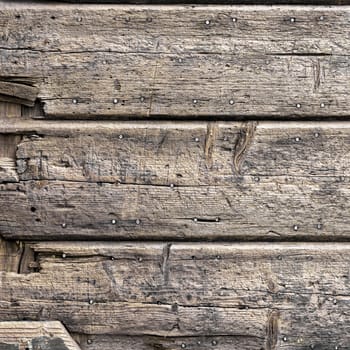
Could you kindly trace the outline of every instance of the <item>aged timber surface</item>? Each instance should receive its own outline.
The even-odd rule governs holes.
[[[350,1],[346,0],[58,0],[62,2],[75,3],[97,3],[102,4],[106,3],[121,4],[129,3],[132,4],[157,4],[161,5],[174,4],[214,4],[216,5],[221,4],[238,5],[242,4],[263,5],[272,5],[276,4],[291,5],[307,5],[311,4],[316,5],[348,5]],[[46,0],[48,4],[52,0]],[[53,0],[53,2],[58,2],[57,0]],[[7,1],[13,1],[11,0],[4,0]]]
[[[81,118],[160,117],[184,118],[189,117],[267,117],[288,118],[349,116],[349,49],[350,13],[349,7],[255,6],[187,6],[181,5],[165,6],[97,5],[57,4],[53,7],[46,3],[26,4],[1,2],[0,25],[2,32],[0,39],[0,99],[31,105],[36,97],[42,102],[47,117]]]
[[[105,239],[234,239],[275,239],[346,240],[350,238],[349,217],[343,214],[350,210],[349,198],[350,192],[349,180],[350,124],[346,122],[330,122],[276,123],[266,122],[176,123],[86,122],[20,121],[15,119],[2,122],[0,135],[22,136],[11,164],[16,164],[17,178],[10,182],[4,177],[0,186],[0,210],[7,215],[0,216],[0,234],[7,238],[50,239],[70,238]]]
[[[3,350],[51,350],[80,350],[79,346],[73,340],[60,322],[49,321],[41,322],[20,321],[18,322],[0,322],[0,349]]]
[[[214,349],[290,349],[302,348],[329,349],[341,348],[346,349],[350,346],[349,327],[349,281],[350,245],[345,243],[320,243],[220,244],[190,243],[186,244],[156,243],[46,242],[31,244],[39,267],[38,272],[26,274],[1,272],[0,307],[0,319],[13,321],[17,319],[40,320],[54,319],[62,322],[71,334],[81,334],[101,343],[117,341],[119,335],[124,343],[131,342],[136,349],[149,349],[149,342],[155,344],[155,348],[173,348],[170,344],[189,344],[209,338]]]

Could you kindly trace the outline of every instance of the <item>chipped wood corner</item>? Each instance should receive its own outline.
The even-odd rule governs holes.
[[[37,349],[46,350],[80,350],[79,346],[72,338],[61,322],[55,321],[38,322],[28,321],[0,322],[0,349],[13,350]]]
[[[36,100],[38,96],[39,90],[35,85],[37,81],[36,79],[29,77],[8,77],[0,76],[0,101],[20,104],[26,106],[30,107],[34,107]]]

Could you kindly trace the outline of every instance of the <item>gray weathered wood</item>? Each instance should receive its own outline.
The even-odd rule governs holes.
[[[106,3],[121,4],[131,3],[129,4],[158,4],[162,5],[175,4],[213,4],[218,5],[222,4],[235,5],[249,4],[256,5],[276,5],[274,4],[288,5],[348,5],[350,1],[346,0],[282,0],[180,0],[125,0],[61,0],[59,1],[74,3],[95,3],[102,4]],[[47,1],[49,2],[52,0],[43,0],[43,2]]]
[[[93,335],[75,334],[74,336],[82,350],[124,350],[128,349],[137,350],[153,350],[157,349],[168,350],[182,349],[203,350],[257,350],[265,349],[265,339],[261,339],[257,337],[241,336],[213,336],[191,337],[170,337],[148,336],[131,336]]]
[[[0,125],[0,132],[12,134],[25,135],[17,145],[16,159],[19,180],[54,180],[119,183],[176,186],[230,184],[242,175],[256,177],[277,176],[288,176],[309,177],[316,176],[345,177],[349,176],[350,130],[350,122],[305,122],[301,123],[253,122],[244,123],[236,122],[218,122],[214,123],[194,122],[190,123],[152,122],[145,123],[131,122],[67,122],[7,120]]]
[[[16,149],[17,145],[21,140],[21,136],[5,132],[0,132],[0,183],[6,181],[11,182],[15,182],[19,180],[17,171],[16,166]],[[0,80],[0,106],[1,124],[5,125],[7,120],[21,117],[21,105],[12,103],[6,102],[1,101],[1,89],[2,85]]]
[[[25,105],[30,107],[34,107],[34,103],[36,99],[38,92],[38,88],[30,86],[16,82],[7,81],[3,81],[2,82],[0,78],[0,101],[12,102]]]
[[[348,123],[252,123],[169,123],[67,122],[61,122],[6,121],[0,128],[0,132],[25,135],[17,147],[16,157],[19,182],[5,183],[0,187],[0,208],[6,215],[0,217],[0,233],[7,238],[25,239],[59,238],[142,239],[286,239],[337,240],[349,238],[349,217],[343,214],[349,210],[349,147],[350,129]]]
[[[0,322],[0,350],[18,350],[27,349],[36,350],[80,350],[79,346],[76,343],[69,335],[61,323],[52,321],[40,322],[20,321],[22,322]]]
[[[276,117],[349,116],[349,41],[345,34],[350,28],[349,7],[314,7],[192,6],[156,6],[84,5],[67,4],[51,6],[46,4],[24,4],[1,2],[0,22],[5,29],[0,39],[1,77],[26,77],[34,80],[47,116],[63,116],[68,118],[121,117],[150,117],[154,116],[191,117],[244,117],[259,116]]]
[[[346,243],[234,244],[104,243],[61,242],[53,243],[44,243],[31,244],[41,270],[28,275],[1,272],[0,316],[3,320],[24,318],[36,320],[57,319],[64,323],[70,332],[85,333],[95,339],[94,335],[103,335],[105,341],[113,341],[108,335],[174,337],[210,337],[218,342],[217,349],[226,349],[225,341],[233,341],[233,349],[249,349],[248,343],[254,343],[266,349],[295,349],[299,347],[306,349],[313,345],[318,349],[346,348],[350,346],[349,327],[349,296],[348,287],[350,255],[350,245]],[[148,349],[141,345],[146,339],[134,338],[131,342],[139,343],[135,348]],[[155,344],[167,341],[154,338]],[[221,343],[221,337],[229,337]]]

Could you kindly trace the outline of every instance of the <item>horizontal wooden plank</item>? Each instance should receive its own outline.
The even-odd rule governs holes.
[[[309,348],[313,345],[316,349],[346,348],[350,346],[348,314],[349,298],[348,290],[350,247],[349,243],[237,244],[116,243],[108,242],[44,242],[31,245],[40,268],[38,272],[25,275],[1,271],[2,287],[0,291],[0,316],[2,320],[23,318],[39,320],[56,319],[64,323],[70,332],[82,333],[91,336],[91,346],[96,335],[141,336],[153,336],[155,344],[173,341],[155,337],[179,337],[175,344],[193,340],[180,337],[209,337],[214,348],[225,349],[228,341],[233,341],[233,348],[249,349],[249,342],[266,349],[288,348]],[[134,348],[148,349],[139,338],[133,338],[132,342],[139,343]],[[106,336],[105,341],[114,339]],[[175,348],[168,344],[165,348]]]
[[[80,350],[79,346],[76,343],[69,335],[61,323],[52,321],[40,322],[21,321],[17,322],[0,322],[0,350],[20,350],[24,349],[43,350]]]
[[[349,43],[345,34],[350,28],[349,7],[253,6],[174,6],[88,5],[70,4],[60,5],[34,4],[25,6],[15,3],[1,2],[0,24],[6,27],[5,33],[0,39],[1,77],[31,77],[39,89],[38,97],[44,104],[44,111],[48,117],[82,118],[157,117],[206,117],[241,118],[257,116],[282,118],[348,116]]]
[[[217,5],[221,4],[236,5],[246,4],[259,5],[273,5],[277,4],[290,5],[347,5],[349,4],[348,0],[342,0],[338,1],[332,0],[180,0],[133,0],[128,0],[65,0],[60,0],[61,2],[74,3],[87,4],[85,3],[106,4],[158,4],[162,5],[175,4],[213,4]]]
[[[350,123],[313,122],[295,123],[250,122],[246,123],[229,122],[205,123],[174,123],[168,122],[138,123],[122,122],[118,123],[98,122],[47,122],[14,120],[5,122],[0,127],[0,132],[14,134],[25,135],[16,146],[16,158],[18,176],[20,180],[55,180],[160,185],[170,186],[229,185],[242,175],[254,177],[276,176],[323,177],[350,176],[348,155],[350,151]]]
[[[274,239],[341,240],[349,238],[349,218],[343,213],[349,210],[349,154],[350,124],[325,122],[283,123],[262,122],[258,123],[179,123],[61,122],[18,121],[14,119],[0,126],[3,137],[24,135],[16,147],[15,163],[19,181],[11,183],[4,179],[0,189],[0,208],[6,215],[0,217],[0,234],[10,239],[58,239],[62,238],[135,239]]]
[[[126,336],[104,335],[88,335],[76,334],[75,337],[82,350],[98,350],[102,349],[107,350],[123,350],[127,349],[140,350],[149,350],[160,349],[167,350],[182,349],[205,350],[238,350],[242,349],[247,350],[260,350],[264,348],[266,340],[255,337],[241,336],[214,336],[192,337],[168,337],[146,336]]]

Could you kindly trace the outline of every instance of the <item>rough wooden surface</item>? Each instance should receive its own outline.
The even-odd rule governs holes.
[[[281,118],[349,116],[348,106],[350,101],[348,88],[349,74],[349,41],[345,34],[350,28],[349,7],[322,7],[184,6],[156,6],[80,5],[68,4],[51,6],[46,4],[24,4],[1,2],[0,23],[5,30],[0,39],[1,77],[9,78],[24,77],[40,90],[38,96],[48,117],[84,118],[107,117],[204,117],[276,117]]]
[[[256,4],[265,5],[276,5],[274,4],[288,5],[348,5],[350,1],[346,0],[58,0],[61,1],[71,3],[95,3],[102,4],[106,3],[113,4],[123,4],[127,3],[134,4],[159,4],[163,5],[172,4],[213,4],[217,5],[222,4],[236,5],[247,4],[258,5]]]
[[[18,175],[16,168],[16,149],[17,145],[21,140],[21,136],[12,134],[6,132],[4,133],[0,131],[0,183],[6,181],[11,182],[19,180]],[[0,124],[6,124],[6,121],[11,119],[18,118],[22,117],[21,105],[7,102],[2,102],[0,96]],[[0,91],[1,89],[1,81],[0,83]]]
[[[56,319],[64,323],[70,332],[85,334],[77,337],[97,350],[95,342],[118,342],[118,336],[136,336],[123,338],[124,344],[135,344],[134,349],[149,349],[149,342],[153,342],[156,348],[175,349],[174,344],[187,344],[190,349],[195,337],[200,341],[208,336],[214,349],[239,348],[290,349],[325,349],[346,348],[350,347],[349,326],[349,295],[348,290],[350,246],[346,243],[242,244],[218,244],[122,243],[44,242],[31,245],[40,266],[39,272],[24,275],[1,271],[0,314],[1,320],[26,318],[32,320]]]
[[[200,350],[260,350],[265,349],[265,339],[261,339],[253,336],[213,336],[191,337],[170,337],[148,336],[124,336],[102,335],[94,335],[76,334],[75,337],[82,350],[123,350],[127,349],[140,350],[152,350],[156,349],[169,350],[185,349]]]
[[[0,322],[0,349],[3,350],[60,350],[80,350],[79,346],[76,343],[69,335],[60,322],[38,322],[22,321],[20,322]]]
[[[58,122],[16,121],[3,122],[0,132],[24,136],[17,146],[16,159],[19,182],[4,181],[0,189],[0,209],[7,213],[0,219],[0,233],[7,238],[24,239],[58,238],[137,239],[285,239],[338,240],[349,239],[349,218],[343,213],[349,211],[349,148],[350,128],[347,122],[333,123],[273,123],[269,122],[253,123],[165,123],[77,122]]]

